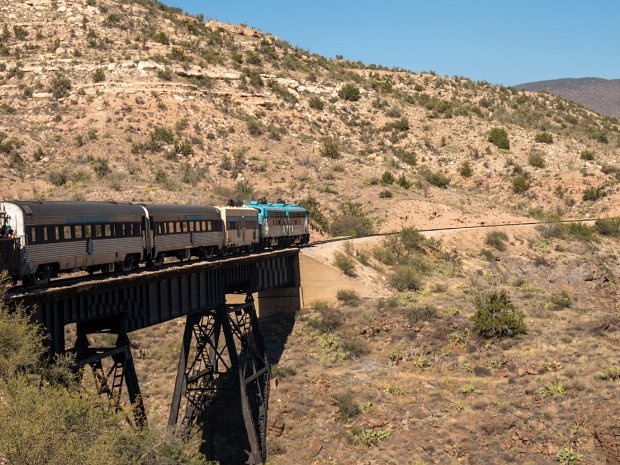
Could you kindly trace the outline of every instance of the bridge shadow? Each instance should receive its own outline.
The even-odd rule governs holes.
[[[198,420],[202,428],[202,441],[201,452],[210,460],[216,461],[222,465],[238,465],[247,463],[250,446],[247,436],[239,399],[238,380],[234,374],[229,371],[218,379],[218,388],[212,401]],[[278,364],[289,337],[294,327],[296,314],[283,314],[259,318],[259,327],[265,343],[266,355],[270,365]]]

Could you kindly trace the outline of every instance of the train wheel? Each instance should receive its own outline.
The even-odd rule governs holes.
[[[51,278],[52,274],[52,270],[51,266],[47,265],[40,268],[34,276],[34,284],[39,285],[48,284]]]
[[[127,256],[124,261],[120,263],[118,269],[123,272],[127,272],[133,270],[135,266],[135,260],[133,256]]]

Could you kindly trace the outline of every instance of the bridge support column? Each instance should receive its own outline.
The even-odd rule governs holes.
[[[259,330],[257,317],[252,296],[248,295],[245,303],[232,305],[222,305],[212,311],[188,316],[184,334],[168,426],[171,431],[177,427],[182,406],[185,403],[185,411],[180,425],[185,428],[208,421],[208,414],[224,385],[222,381],[223,375],[232,376],[237,393],[234,397],[240,406],[250,451],[246,451],[248,455],[246,464],[263,464],[266,459],[266,440],[269,379],[270,373],[263,339]]]
[[[131,352],[129,339],[126,333],[119,333],[114,346],[102,348],[90,347],[86,332],[78,325],[77,339],[73,351],[76,355],[75,368],[82,370],[88,365],[91,369],[98,393],[109,398],[111,408],[118,411],[121,407],[122,392],[123,384],[125,384],[129,401],[131,405],[134,422],[138,427],[146,426],[147,422],[145,409]],[[109,357],[112,362],[110,367],[103,363]]]

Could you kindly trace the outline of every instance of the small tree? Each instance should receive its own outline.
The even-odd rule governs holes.
[[[459,170],[459,174],[463,177],[468,178],[472,176],[473,174],[473,170],[471,165],[469,161],[466,160],[460,165]]]
[[[508,135],[506,131],[502,128],[492,128],[489,133],[488,137],[488,141],[492,143],[501,149],[509,149],[510,145]]]
[[[525,314],[513,304],[508,293],[503,291],[498,291],[490,292],[476,298],[475,305],[477,310],[472,318],[475,328],[476,333],[482,337],[488,339],[493,338],[512,337],[518,334],[522,334],[526,333],[526,328],[524,320]]]
[[[97,68],[93,73],[92,75],[92,79],[94,83],[99,83],[105,81],[106,76],[105,75],[105,69],[103,68]]]
[[[350,83],[346,83],[338,92],[338,94],[341,99],[348,101],[358,101],[360,98],[360,91],[358,87]]]

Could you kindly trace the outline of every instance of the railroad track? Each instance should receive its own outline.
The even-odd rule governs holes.
[[[26,286],[20,285],[12,287],[7,293],[7,297],[27,293],[33,291],[41,292],[50,289],[74,285],[79,283],[103,281],[112,278],[121,276],[136,275],[143,273],[164,270],[178,266],[185,266],[201,262],[210,261],[216,261],[224,259],[233,259],[237,256],[232,255],[224,258],[216,258],[205,260],[198,259],[183,261],[175,261],[167,263],[160,267],[156,268],[148,267],[143,264],[137,269],[129,272],[124,272],[106,273],[91,275],[84,275],[66,278],[52,280],[49,284],[41,286]],[[611,219],[609,218],[580,218],[575,219],[552,221],[537,221],[513,223],[514,222],[491,224],[482,223],[477,225],[453,226],[449,227],[418,229],[420,233],[432,232],[503,228],[507,227],[532,226],[548,224],[577,223],[590,223],[600,219]],[[291,248],[302,248],[313,247],[326,244],[356,239],[358,238],[354,236],[341,236],[339,237],[315,241],[305,245]],[[399,232],[389,232],[369,235],[363,237],[385,237],[397,234]],[[269,253],[270,251],[257,253]],[[245,255],[239,255],[240,258]]]

